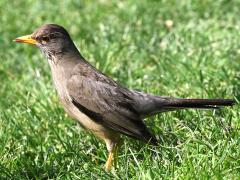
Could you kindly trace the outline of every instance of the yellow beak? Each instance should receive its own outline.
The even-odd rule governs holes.
[[[34,44],[34,45],[38,43],[37,42],[36,40],[32,38],[32,35],[25,35],[27,36],[22,36],[15,39],[14,41],[17,42],[21,43]]]

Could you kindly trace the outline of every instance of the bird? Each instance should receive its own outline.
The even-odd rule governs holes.
[[[148,144],[158,146],[158,141],[154,134],[146,127],[143,120],[148,117],[164,112],[191,108],[202,109],[218,109],[223,106],[232,106],[236,103],[234,99],[200,99],[178,98],[154,95],[139,91],[129,89],[119,83],[97,69],[86,60],[75,45],[66,29],[60,25],[54,24],[44,24],[35,30],[32,34],[16,38],[14,41],[20,43],[25,43],[34,45],[39,48],[46,58],[50,66],[53,82],[60,99],[61,103],[67,114],[80,123],[82,127],[105,142],[108,152],[108,157],[105,164],[105,170],[109,172],[113,165],[113,161],[117,156],[118,150],[122,143],[122,135],[125,135]]]

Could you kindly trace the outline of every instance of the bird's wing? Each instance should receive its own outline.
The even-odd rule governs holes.
[[[93,120],[113,130],[138,139],[145,141],[145,142],[150,140],[151,143],[156,144],[156,140],[148,131],[138,113],[134,108],[133,101],[129,95],[130,91],[117,85],[114,81],[100,74],[89,76],[84,75],[81,73],[75,73],[69,80],[67,86],[68,92],[75,106],[82,112],[89,116]]]

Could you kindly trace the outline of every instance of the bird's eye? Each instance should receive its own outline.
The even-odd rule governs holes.
[[[43,41],[48,42],[49,41],[49,37],[48,36],[44,36],[40,39]]]

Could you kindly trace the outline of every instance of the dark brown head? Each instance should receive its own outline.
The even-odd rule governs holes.
[[[15,39],[16,42],[24,43],[33,44],[40,48],[41,51],[49,58],[53,56],[59,55],[63,55],[63,54],[68,52],[69,51],[76,50],[76,48],[69,35],[67,31],[61,26],[54,24],[47,24],[42,26],[37,29],[30,35],[20,37]]]

